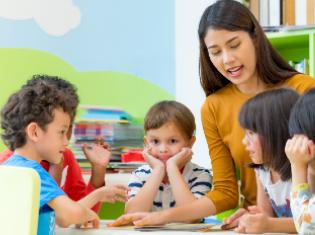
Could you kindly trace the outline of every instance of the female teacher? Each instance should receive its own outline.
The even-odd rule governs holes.
[[[222,0],[216,2],[205,10],[201,18],[198,31],[200,44],[200,81],[206,96],[201,112],[203,127],[211,159],[213,174],[213,189],[203,197],[187,205],[154,213],[140,213],[125,215],[118,219],[113,225],[118,225],[132,221],[137,225],[162,224],[170,222],[188,222],[221,212],[238,206],[239,196],[241,193],[244,198],[242,206],[252,205],[256,203],[256,181],[253,169],[246,167],[250,160],[249,155],[242,143],[244,133],[238,122],[238,115],[242,104],[258,93],[270,89],[280,87],[289,87],[301,93],[315,86],[315,80],[294,70],[275,50],[270,43],[258,22],[248,8],[236,1],[228,0]],[[238,187],[237,171],[239,171],[240,183],[240,193]]]

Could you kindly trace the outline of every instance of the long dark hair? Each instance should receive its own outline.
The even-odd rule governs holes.
[[[301,134],[305,135],[314,142],[315,142],[315,89],[311,89],[306,93],[302,96],[300,98],[296,103],[293,108],[290,116],[289,125],[289,130],[292,137],[295,134]]]
[[[209,57],[208,51],[204,41],[208,28],[219,29],[223,29],[231,31],[246,31],[254,41],[256,52],[256,58],[258,58],[256,65],[257,73],[260,79],[267,84],[275,84],[292,76],[298,72],[291,67],[276,51],[271,45],[261,27],[256,19],[249,9],[242,4],[233,0],[220,0],[208,7],[204,12],[200,20],[198,32],[199,36],[200,46],[199,71],[201,85],[206,95],[207,96],[211,94],[230,83],[216,68],[212,63]]]
[[[239,114],[239,121],[242,128],[250,130],[258,134],[259,135],[262,148],[262,152],[263,164],[250,164],[251,167],[261,167],[274,170],[280,174],[282,180],[289,180],[291,177],[291,172],[290,163],[284,152],[285,145],[290,136],[288,125],[291,110],[299,97],[298,93],[290,89],[283,88],[279,89],[275,89],[263,92],[250,99],[243,105]]]

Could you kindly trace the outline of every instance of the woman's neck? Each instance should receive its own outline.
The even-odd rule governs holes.
[[[236,86],[240,92],[250,95],[257,94],[266,90],[268,86],[259,78],[257,77],[259,76],[254,76],[247,82],[243,84],[236,85]]]

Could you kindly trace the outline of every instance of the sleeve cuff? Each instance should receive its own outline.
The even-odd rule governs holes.
[[[292,187],[292,191],[299,191],[297,192],[302,191],[309,190],[309,184],[307,183],[301,183],[303,184],[294,185],[296,186]]]

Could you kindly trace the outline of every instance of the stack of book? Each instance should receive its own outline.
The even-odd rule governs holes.
[[[314,15],[315,0],[251,0],[247,1],[252,12],[259,21],[262,26],[265,26],[265,30],[270,31],[270,30],[275,31],[274,26],[284,26],[307,25],[315,25],[315,13]]]
[[[88,172],[90,169],[90,165],[83,153],[82,148],[83,144],[93,145],[98,139],[102,139],[109,144],[111,145],[112,155],[109,165],[107,166],[109,170],[116,172],[127,171],[131,171],[144,164],[143,158],[139,158],[139,154],[142,155],[143,141],[143,137],[144,133],[142,125],[133,124],[133,120],[131,115],[121,109],[95,106],[80,106],[85,111],[78,122],[75,123],[72,138],[70,143],[70,147],[74,153],[83,170]],[[124,155],[128,155],[129,157],[127,162],[122,160]]]

